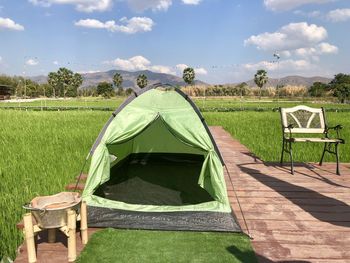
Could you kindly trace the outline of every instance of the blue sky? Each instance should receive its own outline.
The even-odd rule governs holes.
[[[262,68],[268,71],[269,76],[277,78],[288,75],[314,76],[318,75],[330,77],[338,72],[349,73],[350,55],[350,0],[253,0],[249,1],[227,0],[17,0],[0,0],[0,73],[12,75],[42,75],[64,66],[78,72],[92,72],[113,69],[121,69],[134,71],[148,69],[153,71],[180,75],[185,66],[195,67],[197,78],[212,83],[224,83],[245,81],[252,78],[256,70]],[[276,52],[279,58],[273,56]]]

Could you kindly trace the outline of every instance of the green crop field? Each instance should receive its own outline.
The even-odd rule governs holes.
[[[254,110],[262,109],[269,110],[280,107],[290,107],[302,104],[313,107],[323,107],[334,110],[336,109],[343,110],[345,109],[350,111],[350,104],[340,104],[327,100],[321,99],[318,102],[314,97],[312,101],[310,98],[297,98],[292,101],[284,99],[279,100],[266,98],[259,100],[256,98],[215,98],[212,97],[208,98],[193,98],[194,101],[201,110],[206,111],[223,111],[231,109]],[[126,97],[116,97],[109,99],[89,97],[85,98],[63,99],[43,99],[24,102],[0,102],[0,107],[63,107],[101,107],[114,109],[120,105],[125,98]]]
[[[112,113],[97,111],[63,111],[47,112],[0,110],[1,127],[0,132],[0,223],[0,257],[7,255],[14,259],[16,249],[22,240],[22,236],[15,226],[25,211],[21,207],[24,203],[29,201],[36,195],[52,194],[63,190],[66,184],[74,181],[74,177],[78,174],[84,159],[102,127]],[[244,144],[258,156],[267,161],[278,161],[280,153],[281,134],[279,116],[278,112],[235,112],[225,113],[209,112],[204,114],[209,125],[221,125]],[[322,146],[301,144],[296,146],[296,161],[318,161]],[[328,118],[331,125],[339,123],[344,125],[343,135],[346,140],[350,141],[350,113],[344,113],[328,112]],[[350,162],[350,148],[348,144],[340,148],[342,161]]]
[[[265,161],[279,161],[282,144],[282,135],[279,112],[251,112],[209,113],[204,114],[209,125],[216,125],[223,126],[231,135],[249,148],[251,152]],[[306,143],[293,144],[294,156],[296,161],[307,161],[318,162],[321,156],[324,144]],[[328,125],[333,126],[341,124],[345,127],[340,133],[347,143],[350,138],[350,112],[327,112]],[[341,162],[350,162],[350,144],[340,145]],[[326,155],[325,161],[335,161],[335,158]],[[289,156],[285,156],[287,161]]]

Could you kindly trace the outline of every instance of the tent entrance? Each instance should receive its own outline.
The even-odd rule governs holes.
[[[111,168],[111,179],[107,182],[99,187],[94,194],[98,196],[112,200],[119,201],[131,204],[148,205],[164,205],[175,206],[190,205],[213,201],[213,198],[202,188],[198,184],[198,180],[204,159],[202,155],[188,154],[160,153],[140,153],[129,155],[126,159]]]

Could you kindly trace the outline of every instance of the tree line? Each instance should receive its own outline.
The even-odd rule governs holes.
[[[316,82],[308,89],[304,87],[278,86],[275,88],[269,87],[263,88],[268,81],[267,71],[263,70],[258,70],[254,76],[254,80],[258,88],[251,88],[244,82],[237,85],[217,85],[201,87],[197,85],[193,85],[195,78],[195,70],[189,67],[183,70],[183,80],[188,86],[181,88],[188,94],[192,96],[257,96],[260,98],[263,96],[273,97],[280,96],[303,96],[308,95],[312,97],[325,97],[330,96],[337,97],[341,103],[350,101],[350,75],[339,73],[328,84]],[[111,82],[100,82],[97,86],[93,86],[81,88],[83,79],[81,75],[66,68],[61,68],[56,72],[50,72],[48,75],[48,81],[44,84],[38,84],[37,82],[18,76],[11,77],[4,75],[0,76],[0,85],[8,86],[12,96],[21,97],[40,97],[38,96],[52,97],[98,96],[108,97],[115,96],[128,96],[134,91],[130,88],[126,89],[123,88],[123,78],[121,74],[115,73]],[[142,89],[148,85],[148,80],[146,74],[140,74],[137,78],[137,86]]]
[[[328,84],[319,82],[315,82],[308,90],[308,95],[312,97],[321,97],[332,96],[338,98],[339,102],[344,103],[350,100],[350,75],[341,73],[337,73],[334,77]],[[254,81],[260,89],[260,98],[261,96],[261,92],[262,88],[268,81],[267,71],[259,69],[254,76]],[[278,89],[280,87],[277,87],[277,91]]]

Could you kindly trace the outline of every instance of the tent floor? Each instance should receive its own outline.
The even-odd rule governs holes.
[[[241,229],[231,213],[209,212],[144,212],[128,211],[98,207],[88,206],[88,223],[89,227],[105,228],[106,227],[118,228],[135,229],[160,230],[189,231],[207,231],[230,232],[241,232]]]
[[[204,159],[202,155],[184,154],[154,154],[135,154],[131,155],[118,165],[114,166],[111,170],[111,179],[107,182],[99,187],[94,194],[109,199],[123,202],[131,204],[150,205],[163,205],[180,206],[213,201],[213,198],[202,188],[198,185],[198,181]],[[88,224],[92,227],[107,227],[156,230],[176,230],[242,232],[234,219],[231,213],[209,212],[143,212],[104,208],[91,206],[88,210]]]
[[[107,182],[99,187],[94,194],[110,200],[120,201],[131,204],[148,205],[160,205],[179,206],[203,203],[213,201],[213,198],[202,188],[198,185],[198,181],[203,162],[203,156],[190,154],[175,154],[153,153],[151,154],[133,154],[111,169],[111,179]]]

